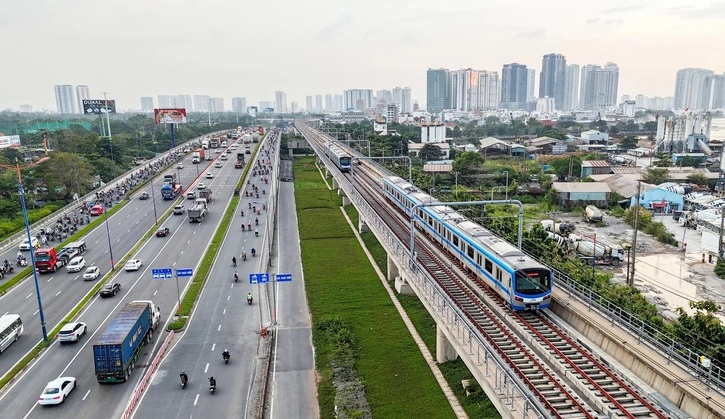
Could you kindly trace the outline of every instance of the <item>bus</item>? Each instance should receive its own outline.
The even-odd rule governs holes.
[[[0,317],[0,353],[2,353],[8,346],[19,338],[23,331],[23,325],[19,315],[15,314],[7,314]]]

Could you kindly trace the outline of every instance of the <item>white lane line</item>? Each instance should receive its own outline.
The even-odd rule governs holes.
[[[221,323],[218,327],[217,331],[220,331],[221,329]]]
[[[204,371],[204,375],[205,374],[208,372],[209,366],[211,364],[207,363],[206,364]]]
[[[63,290],[59,291],[55,294],[56,298],[62,291]]]
[[[82,400],[85,401],[89,394],[90,394],[91,390],[88,390],[84,396]]]
[[[36,310],[33,314],[33,316],[37,314],[39,311],[40,310]]]
[[[228,302],[230,300],[230,296],[228,296],[227,299]]]
[[[157,289],[153,294],[153,296],[157,296],[156,295],[158,291]]]
[[[53,280],[54,277],[52,277],[47,280],[48,283]]]
[[[193,405],[196,406],[198,402],[199,396],[198,392],[196,396],[197,397],[195,397]]]
[[[32,293],[27,296],[26,295],[26,299],[31,297],[33,294]]]
[[[212,350],[212,352],[215,351],[215,346],[216,346],[215,342],[212,346],[211,352]]]
[[[223,310],[223,315],[227,314],[226,313],[226,309]]]

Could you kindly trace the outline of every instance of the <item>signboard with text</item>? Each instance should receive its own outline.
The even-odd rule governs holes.
[[[0,135],[0,148],[17,147],[21,146],[19,135],[4,136]]]
[[[185,108],[162,108],[160,109],[154,109],[155,122],[158,124],[164,123],[167,124],[181,124],[187,122],[186,116],[187,116]]]
[[[115,100],[93,99],[83,99],[82,102],[83,107],[83,111],[85,115],[97,115],[104,114],[108,113],[115,114],[116,112]]]

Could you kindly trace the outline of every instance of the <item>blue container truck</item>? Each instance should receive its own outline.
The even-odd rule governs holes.
[[[133,301],[125,305],[93,346],[95,372],[98,383],[109,383],[124,382],[128,379],[136,361],[140,355],[145,345],[153,339],[153,332],[160,320],[159,308],[151,301]]]
[[[163,199],[168,200],[175,199],[181,192],[181,188],[182,188],[181,184],[177,183],[165,183],[161,189],[161,194]]]

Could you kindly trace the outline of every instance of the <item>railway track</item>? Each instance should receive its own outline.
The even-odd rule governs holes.
[[[440,285],[455,304],[463,310],[485,340],[490,343],[554,417],[571,418],[596,418],[603,415],[610,418],[664,418],[668,417],[650,401],[594,355],[546,317],[544,313],[534,312],[514,312],[508,309],[503,301],[453,259],[449,259],[437,245],[422,234],[416,236],[417,261]],[[358,190],[377,214],[403,243],[408,241],[410,233],[408,222],[396,211],[392,210],[380,193],[379,180],[370,176],[363,170],[357,170],[356,174]]]

